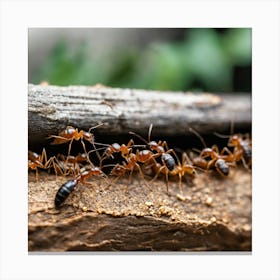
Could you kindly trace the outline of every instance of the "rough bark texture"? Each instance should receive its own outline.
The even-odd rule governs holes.
[[[167,195],[165,180],[159,177],[148,189],[143,180],[136,173],[130,182],[125,178],[111,185],[103,179],[92,178],[89,186],[79,184],[60,209],[54,209],[54,197],[60,186],[71,178],[40,172],[38,183],[33,172],[29,172],[28,194],[29,206],[28,240],[30,252],[39,251],[49,252],[60,251],[184,251],[226,250],[251,251],[251,174],[240,165],[232,169],[228,178],[222,178],[206,173],[197,174],[195,179],[183,184],[183,195],[179,195],[178,177],[170,181],[170,195]],[[149,124],[154,123],[153,136],[159,136],[161,140],[166,140],[166,136],[174,137],[171,148],[190,149],[194,147],[188,138],[189,126],[204,134],[216,132],[229,133],[229,125],[233,120],[235,132],[243,128],[248,133],[251,129],[251,97],[243,95],[224,95],[158,92],[142,90],[118,89],[99,86],[90,87],[80,86],[61,87],[28,85],[29,146],[36,145],[41,153],[43,147],[51,148],[45,145],[46,136],[57,134],[68,125],[87,130],[98,123],[108,123],[97,129],[100,134],[111,136],[102,143],[112,143],[116,141],[115,136],[133,131],[142,135],[147,135]],[[62,152],[60,144],[53,153]]]
[[[115,184],[109,185],[104,179],[94,178],[88,187],[80,183],[58,211],[54,207],[54,199],[57,189],[69,178],[59,177],[41,172],[38,183],[35,179],[35,174],[29,174],[29,251],[139,251],[199,251],[220,250],[251,251],[251,174],[241,166],[231,171],[229,178],[221,178],[207,174],[199,174],[191,183],[183,184],[183,195],[179,194],[178,181],[170,182],[170,195],[167,195],[165,181],[159,179],[147,188],[142,178],[135,176],[130,184],[127,179],[123,179]]]
[[[112,88],[101,86],[71,86],[67,87],[30,85],[28,90],[29,144],[44,143],[46,137],[52,134],[56,134],[68,125],[87,130],[98,123],[107,123],[97,130],[102,134],[113,136],[113,135],[126,134],[129,130],[146,135],[150,123],[154,124],[153,135],[170,136],[187,135],[189,126],[204,134],[218,132],[229,133],[229,124],[233,121],[236,130],[245,129],[249,130],[251,123],[251,95],[223,95],[162,92],[142,90]]]

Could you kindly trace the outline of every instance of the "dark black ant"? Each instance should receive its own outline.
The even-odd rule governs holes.
[[[74,189],[78,183],[83,182],[92,176],[101,176],[105,178],[107,177],[101,170],[99,167],[94,166],[90,168],[81,172],[79,176],[78,176],[74,179],[68,181],[61,186],[58,190],[56,194],[54,203],[56,208],[60,207],[61,205],[67,198]]]

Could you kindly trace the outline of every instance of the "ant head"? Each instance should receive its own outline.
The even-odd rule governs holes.
[[[164,151],[163,147],[159,146],[157,142],[155,141],[151,141],[147,143],[147,144],[151,150],[156,150],[156,151],[160,148],[162,148],[163,153]]]
[[[83,137],[84,139],[92,144],[94,143],[94,137],[91,133],[87,132],[83,132]]]
[[[228,142],[229,147],[230,146],[234,146],[238,145],[239,141],[240,140],[238,135],[235,135],[231,136]]]
[[[201,157],[207,157],[211,156],[211,155],[213,152],[214,151],[210,148],[204,148],[201,153]]]
[[[191,175],[196,175],[196,173],[195,168],[191,165],[187,165],[187,173]]]

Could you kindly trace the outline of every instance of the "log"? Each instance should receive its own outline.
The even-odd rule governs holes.
[[[178,189],[178,177],[170,178],[169,185],[170,193],[167,195],[165,179],[160,177],[152,183],[145,184],[143,179],[135,172],[131,178],[123,178],[111,183],[114,178],[103,179],[96,177],[90,179],[88,184],[79,183],[60,209],[54,208],[54,198],[59,187],[73,177],[57,176],[41,171],[37,182],[33,171],[28,173],[28,252],[85,251],[227,251],[251,251],[252,224],[251,219],[251,173],[241,165],[232,168],[228,178],[221,178],[215,172],[199,173],[193,178],[188,178],[183,184],[183,194]],[[47,136],[58,133],[68,125],[86,130],[99,123],[107,123],[97,129],[101,136],[110,138],[110,142],[102,143],[113,143],[118,136],[133,131],[142,135],[147,135],[149,124],[154,123],[153,136],[158,136],[163,140],[170,136],[174,137],[177,149],[185,150],[185,146],[180,146],[180,141],[189,142],[189,126],[206,135],[215,132],[228,134],[231,121],[234,121],[234,130],[244,129],[247,133],[251,131],[251,97],[247,95],[225,95],[163,92],[129,89],[120,89],[101,86],[74,86],[64,87],[36,85],[29,84],[28,92],[29,146],[39,145],[41,151],[45,144]],[[61,148],[58,144],[59,153]]]
[[[192,127],[202,134],[208,134],[214,131],[229,134],[230,123],[234,121],[235,130],[251,130],[251,95],[229,94],[218,95],[206,93],[201,94],[170,92],[164,92],[130,89],[111,88],[100,85],[94,86],[70,86],[66,87],[34,85],[28,84],[28,121],[29,145],[46,143],[46,138],[50,135],[56,135],[68,125],[86,130],[99,123],[107,124],[98,128],[101,135],[114,136],[126,134],[130,131],[146,135],[150,124],[154,124],[153,135],[162,137],[171,136],[187,136],[189,132],[188,127]]]
[[[54,198],[57,190],[68,178],[48,174],[41,171],[38,183],[35,179],[35,174],[29,174],[28,244],[30,252],[87,251],[231,251],[251,251],[251,174],[241,166],[232,170],[228,178],[221,178],[214,175],[200,174],[192,181],[183,184],[183,194],[180,194],[178,187],[178,180],[170,181],[170,194],[167,194],[164,180],[160,179],[151,184],[149,189],[144,183],[142,178],[135,176],[130,184],[126,177],[114,185],[110,185],[104,179],[94,178],[88,187],[80,183],[59,210],[54,208]]]

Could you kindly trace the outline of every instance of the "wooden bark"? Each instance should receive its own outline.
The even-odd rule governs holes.
[[[103,179],[95,178],[90,181],[91,185],[87,186],[80,183],[58,211],[54,206],[54,198],[57,190],[68,178],[61,176],[57,177],[41,172],[37,183],[35,179],[35,174],[29,174],[29,218],[28,227],[29,252],[44,251],[138,251],[203,251],[216,250],[251,251],[251,174],[241,166],[232,170],[228,178],[222,178],[209,174],[198,174],[194,180],[183,184],[183,195],[180,194],[178,187],[178,180],[170,181],[170,195],[167,195],[164,180],[160,179],[150,185],[150,189],[144,184],[142,178],[135,176],[130,184],[128,179],[123,179],[117,183],[110,185]]]
[[[235,130],[243,129],[250,130],[251,122],[251,95],[224,95],[182,93],[112,88],[101,86],[72,86],[66,87],[34,85],[30,84],[28,90],[29,144],[44,143],[47,136],[57,133],[69,125],[86,130],[99,123],[107,124],[97,129],[103,135],[112,135],[127,134],[130,130],[146,136],[150,123],[154,124],[153,135],[170,136],[189,135],[188,126],[192,127],[203,134],[218,132],[229,133],[230,122],[234,121]]]
[[[178,177],[170,178],[170,195],[166,191],[166,184],[163,178],[159,178],[147,187],[142,178],[135,173],[130,183],[126,177],[114,183],[108,184],[113,178],[106,180],[92,177],[89,185],[79,184],[60,209],[54,208],[54,197],[60,186],[71,178],[40,172],[38,183],[33,172],[29,172],[28,195],[29,206],[28,237],[29,251],[134,251],[193,251],[224,250],[251,251],[251,174],[243,166],[232,168],[228,178],[221,178],[211,173],[198,173],[194,180],[188,179],[187,183],[183,182],[183,195],[178,190]],[[174,137],[175,148],[184,149],[188,140],[189,126],[204,134],[216,132],[229,133],[230,122],[234,121],[235,130],[243,129],[249,133],[251,128],[251,97],[247,95],[224,95],[181,93],[111,88],[99,86],[90,87],[80,86],[60,87],[54,86],[28,85],[29,145],[36,144],[40,146],[40,153],[45,146],[46,137],[52,134],[57,134],[68,125],[87,130],[98,123],[107,123],[97,129],[100,135],[110,136],[110,141],[102,143],[113,143],[118,135],[127,135],[130,130],[147,136],[149,124],[154,123],[153,135],[160,136],[162,140],[169,136]],[[62,145],[58,145],[56,152],[60,152]],[[180,147],[180,141],[185,144]]]

